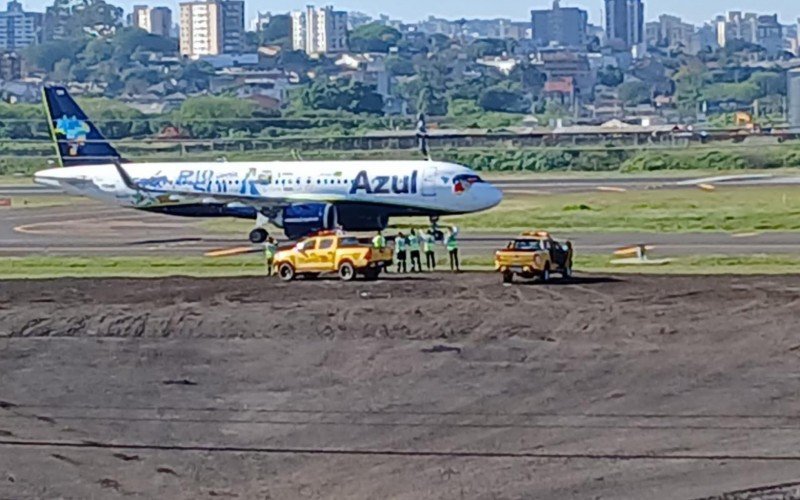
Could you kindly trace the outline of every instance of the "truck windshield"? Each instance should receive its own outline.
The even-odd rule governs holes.
[[[340,247],[355,247],[360,246],[360,244],[358,238],[354,237],[344,237],[340,239],[339,244]]]
[[[526,251],[538,251],[542,249],[541,244],[539,240],[516,240],[513,245],[513,250]]]

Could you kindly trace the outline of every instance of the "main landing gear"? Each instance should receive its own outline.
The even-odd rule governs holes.
[[[249,239],[251,243],[256,244],[264,243],[270,235],[266,229],[260,227],[252,230],[249,234]]]

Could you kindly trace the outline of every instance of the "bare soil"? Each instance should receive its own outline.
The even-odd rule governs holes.
[[[344,284],[334,280],[285,284],[264,279],[213,279],[0,281],[0,498],[400,498],[404,499],[631,498],[752,498],[800,498],[799,277],[581,277],[567,284],[503,286],[495,274],[464,274]]]

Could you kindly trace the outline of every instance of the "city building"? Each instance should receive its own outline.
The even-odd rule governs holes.
[[[7,10],[0,13],[0,50],[13,51],[38,43],[40,40],[40,34],[42,23],[42,14],[36,13],[24,12],[21,3],[15,0],[11,0],[7,5]]]
[[[740,40],[751,43],[756,43],[756,37],[758,22],[758,15],[755,13],[743,13],[740,11],[730,11],[727,16],[718,16],[715,21],[717,33],[717,41],[719,46],[724,48],[731,40]]]
[[[788,115],[789,121],[790,128],[800,130],[800,69],[794,69],[787,72],[787,80],[788,102],[789,111]]]
[[[180,4],[181,11],[180,22],[180,47],[181,55],[194,59],[204,56],[210,56],[222,54],[236,54],[242,51],[244,39],[244,0],[200,0]]]
[[[733,40],[738,40],[759,45],[766,49],[768,54],[774,56],[780,54],[784,49],[783,34],[784,28],[778,20],[777,14],[767,15],[760,15],[756,13],[744,13],[740,11],[730,11],[727,16],[718,16],[715,21],[718,46],[724,47]]]
[[[11,81],[15,81],[21,79],[22,75],[22,66],[20,57],[15,52],[0,53],[0,80]]]
[[[292,11],[292,44],[294,50],[302,51],[310,55],[314,55],[346,52],[348,48],[348,13],[343,11],[334,11],[332,6],[317,8],[309,5],[305,11]]]
[[[771,15],[762,15],[758,16],[756,28],[756,43],[765,48],[769,55],[775,56],[783,52],[783,27],[778,20],[777,14]]]
[[[172,11],[166,7],[158,7],[152,8],[148,6],[137,5],[133,7],[133,12],[131,18],[131,22],[134,27],[141,29],[153,34],[165,37],[170,37],[172,25]]]
[[[679,17],[668,15],[661,15],[657,22],[647,23],[645,28],[647,45],[653,47],[676,47],[680,46],[687,47],[691,46],[696,29],[694,25],[685,22]]]
[[[552,9],[546,10],[532,10],[532,36],[535,43],[540,46],[557,45],[567,47],[581,47],[587,44],[587,35],[588,15],[586,11],[578,8],[570,7],[561,8],[559,0],[554,0]]]
[[[607,43],[618,46],[622,49],[632,51],[636,57],[643,54],[646,45],[644,35],[644,6],[642,0],[605,0],[606,31]]]

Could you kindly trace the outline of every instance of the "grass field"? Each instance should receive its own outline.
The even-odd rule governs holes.
[[[557,195],[508,195],[500,206],[491,211],[446,220],[466,229],[481,231],[516,230],[538,228],[561,232],[587,232],[610,231],[633,232],[738,232],[761,231],[800,231],[800,189],[789,187],[745,188],[720,188],[713,193],[696,189],[635,191],[620,193],[593,193]]]
[[[514,232],[532,229],[545,229],[569,237],[569,232],[728,232],[733,233],[800,230],[800,188],[788,187],[732,187],[710,192],[695,189],[634,191],[619,193],[602,192],[575,194],[508,194],[500,206],[490,211],[473,215],[445,218],[443,224],[454,224],[465,230],[485,232]],[[250,221],[209,220],[199,223],[203,229],[219,234],[246,234],[253,227]],[[425,218],[392,218],[392,231],[412,226],[427,227]]]
[[[64,195],[50,195],[46,196],[34,195],[28,195],[24,196],[10,196],[11,202],[11,209],[37,208],[65,206],[75,206],[93,203],[93,201],[87,198]],[[0,210],[8,210],[6,208]]]
[[[214,277],[264,276],[263,260],[257,255],[216,259],[201,257],[170,258],[140,257],[109,257],[89,258],[67,257],[18,257],[0,259],[0,279],[38,279],[68,277],[88,278],[127,277],[149,278],[171,276]],[[800,274],[800,255],[698,256],[675,258],[670,264],[662,266],[616,266],[611,264],[609,258],[604,256],[578,256],[575,264],[578,272],[621,274],[632,273],[704,275],[711,274]],[[465,258],[463,269],[477,271],[490,271],[494,268],[491,258]],[[444,270],[446,266],[442,259],[440,269]]]

